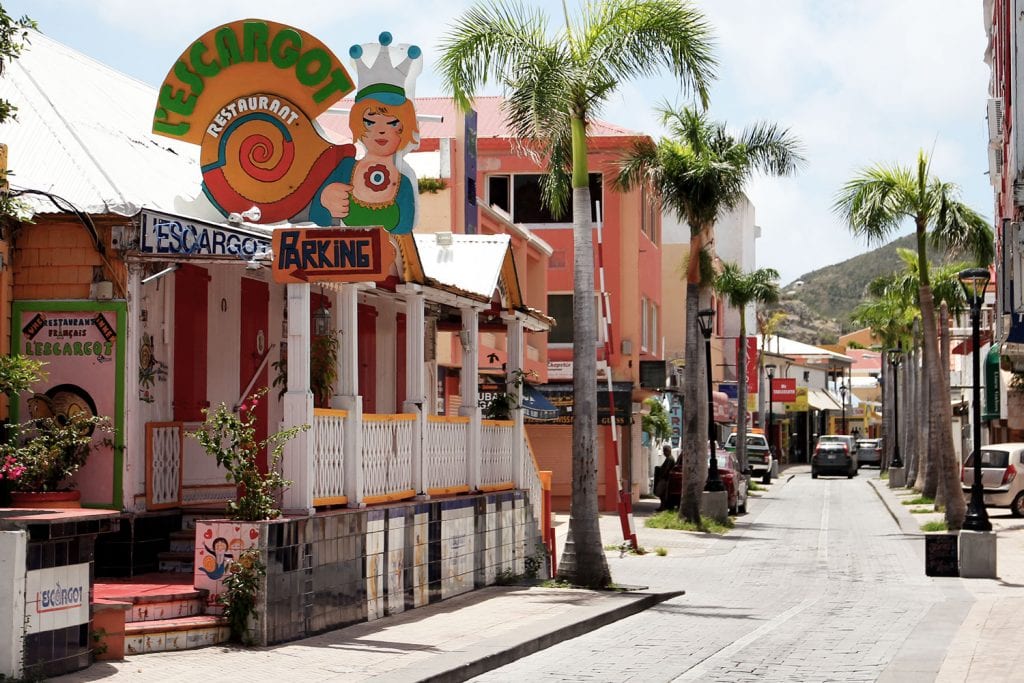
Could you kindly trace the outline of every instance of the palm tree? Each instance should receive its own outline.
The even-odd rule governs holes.
[[[918,292],[923,336],[922,361],[928,387],[928,414],[937,428],[930,433],[926,452],[940,459],[939,472],[947,491],[955,491],[959,485],[959,464],[956,460],[952,435],[952,413],[949,397],[949,377],[939,366],[937,323],[927,257],[927,245],[930,240],[937,247],[971,252],[980,266],[991,262],[995,246],[992,231],[982,216],[960,201],[958,188],[931,175],[928,155],[922,150],[918,154],[916,167],[876,165],[864,169],[842,187],[836,196],[833,209],[846,221],[854,235],[864,236],[869,244],[882,243],[908,219],[914,223],[917,245],[919,288]],[[951,495],[947,503],[945,517],[949,530],[960,530],[966,513],[966,502],[962,495]]]
[[[705,114],[690,108],[675,111],[666,106],[660,109],[663,123],[668,126],[671,137],[663,137],[656,145],[649,140],[640,140],[622,162],[616,185],[627,190],[646,183],[659,196],[663,205],[690,227],[690,246],[686,274],[685,332],[686,336],[683,400],[683,442],[680,456],[684,461],[680,516],[700,526],[700,494],[706,474],[707,420],[706,401],[701,399],[703,363],[699,356],[697,313],[700,292],[710,280],[707,276],[707,265],[710,260],[704,248],[711,244],[716,220],[721,213],[735,206],[743,195],[743,189],[756,170],[780,176],[794,173],[804,162],[800,143],[785,130],[774,124],[757,123],[736,136],[728,133],[724,123],[711,121]]]
[[[773,304],[778,301],[780,292],[778,283],[779,273],[773,268],[763,268],[744,274],[736,263],[725,263],[713,286],[717,292],[725,296],[731,306],[738,309],[740,314],[740,324],[737,363],[737,456],[741,471],[745,471],[747,467],[746,435],[747,431],[746,409],[747,403],[747,347],[746,308],[750,303],[761,304]]]
[[[573,471],[569,529],[558,576],[579,586],[602,587],[611,582],[598,526],[596,443],[596,316],[594,308],[594,264],[587,154],[587,127],[622,81],[669,68],[685,90],[693,91],[705,106],[715,65],[709,27],[698,10],[677,0],[602,0],[584,4],[574,19],[563,1],[564,27],[550,33],[546,15],[513,2],[479,4],[464,13],[441,43],[440,71],[459,105],[467,109],[476,90],[492,78],[500,84],[506,97],[504,109],[514,136],[528,142],[524,149],[549,168],[543,187],[543,199],[554,215],[563,215],[571,197],[574,238]]]

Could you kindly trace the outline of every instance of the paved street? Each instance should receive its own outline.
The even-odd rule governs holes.
[[[940,514],[913,514],[901,502],[914,494],[889,489],[872,469],[855,478],[810,478],[807,467],[793,467],[754,498],[732,532],[723,537],[644,528],[643,519],[656,505],[642,500],[635,515],[640,543],[650,552],[640,557],[607,552],[616,582],[646,589],[619,593],[512,586],[491,587],[400,614],[268,648],[211,647],[198,650],[135,656],[120,662],[105,662],[57,681],[220,681],[253,670],[266,680],[365,681],[774,681],[1009,682],[1023,680],[1024,654],[1012,643],[1024,627],[1024,523],[1003,510],[990,510],[998,539],[998,580],[935,578],[924,575],[924,543],[919,524]],[[606,545],[621,541],[617,516],[602,515],[601,526]],[[567,532],[567,517],[558,515],[558,540]]]
[[[973,654],[994,608],[1006,617],[1021,604],[1021,587],[1005,584],[1014,549],[1000,537],[1002,582],[925,577],[922,538],[906,536],[875,489],[896,498],[877,478],[877,471],[864,469],[857,478],[812,478],[798,467],[749,505],[751,513],[738,519],[736,530],[725,537],[706,542],[699,553],[688,540],[683,548],[671,532],[639,528],[640,541],[649,551],[660,545],[669,551],[664,558],[611,558],[613,576],[662,591],[684,589],[687,594],[646,611],[474,679],[482,681],[532,680],[537,681],[847,681],[1020,680],[1024,671],[1006,659],[1003,646],[976,660]],[[926,516],[913,515],[895,505],[906,531],[915,531]],[[992,511],[999,529],[1009,513]],[[997,637],[1000,628],[991,623],[987,637]]]

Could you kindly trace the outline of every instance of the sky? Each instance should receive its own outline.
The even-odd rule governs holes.
[[[815,269],[844,260],[875,247],[853,236],[831,209],[836,191],[862,168],[879,163],[912,165],[920,148],[932,154],[932,173],[961,187],[963,200],[987,218],[993,215],[993,193],[988,179],[986,107],[989,71],[983,60],[986,42],[980,1],[955,0],[693,0],[712,26],[719,75],[711,89],[709,114],[736,132],[755,121],[771,121],[789,129],[803,144],[808,163],[798,175],[782,178],[753,177],[748,189],[762,234],[757,243],[756,266],[777,268],[784,285]],[[377,0],[360,4],[335,0],[178,0],[172,3],[125,0],[0,0],[10,16],[30,15],[46,35],[156,88],[188,44],[212,27],[253,16],[289,24],[313,34],[344,59],[351,44],[373,42],[381,31],[391,31],[396,42],[420,45],[426,61],[416,87],[417,96],[445,95],[436,67],[441,39],[458,16],[473,3],[468,0]],[[663,77],[624,83],[598,117],[657,138],[663,133],[654,109],[661,104],[682,105],[690,102],[671,79]],[[522,0],[548,14],[552,28],[562,25],[561,0]],[[909,223],[892,238],[913,231]],[[578,0],[567,0],[571,13]]]

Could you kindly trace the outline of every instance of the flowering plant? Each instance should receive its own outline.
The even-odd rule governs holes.
[[[227,512],[234,520],[255,521],[278,518],[281,513],[278,502],[280,496],[291,483],[282,476],[281,465],[285,443],[298,434],[308,429],[310,425],[302,425],[279,431],[262,440],[256,439],[256,407],[269,390],[265,387],[252,394],[235,412],[222,403],[213,411],[203,410],[206,419],[202,427],[189,435],[197,439],[204,450],[215,458],[218,465],[226,469],[225,480],[232,482],[242,490],[237,499],[228,502]],[[270,459],[266,473],[258,467],[259,454],[266,452],[270,448]]]
[[[250,548],[242,553],[239,559],[230,565],[230,572],[224,581],[225,592],[218,597],[218,601],[225,607],[225,613],[233,641],[245,643],[248,639],[249,617],[258,618],[256,610],[256,598],[261,589],[262,580],[266,573],[266,567],[260,559],[260,552],[258,548]]]
[[[93,450],[102,445],[110,445],[109,439],[94,440],[94,432],[111,432],[112,428],[107,418],[94,416],[85,412],[78,412],[66,417],[62,415],[38,418],[19,424],[6,425],[10,438],[4,443],[0,443],[0,458],[3,458],[5,476],[15,483],[14,489],[24,492],[39,492],[67,490],[73,486],[68,480],[85,464]]]

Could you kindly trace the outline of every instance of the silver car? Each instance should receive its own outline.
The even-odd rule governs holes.
[[[1009,507],[1014,517],[1024,516],[1024,442],[1013,443],[991,444],[981,448],[981,467],[984,505],[991,507]],[[972,453],[965,461],[961,471],[961,480],[964,491],[968,494],[974,481],[974,454]]]
[[[856,457],[858,466],[865,465],[880,466],[882,459],[882,444],[881,439],[874,438],[870,439],[859,439],[856,443]]]

